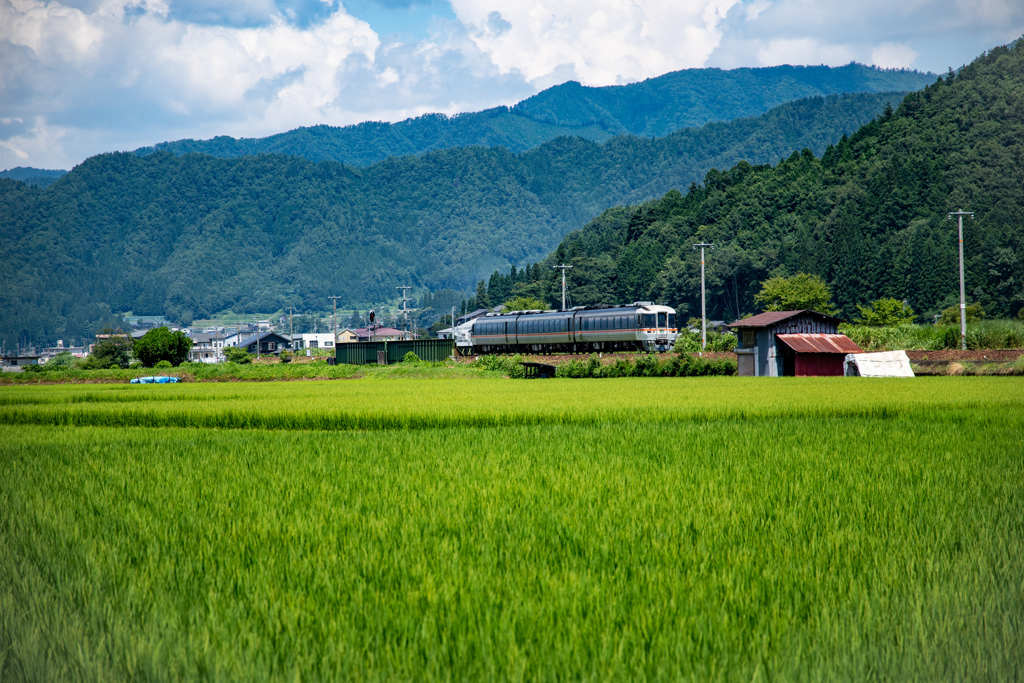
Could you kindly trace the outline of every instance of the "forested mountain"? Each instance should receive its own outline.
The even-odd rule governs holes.
[[[503,146],[514,152],[522,152],[566,134],[601,143],[617,135],[661,137],[687,127],[759,115],[783,103],[813,96],[858,92],[873,93],[916,90],[933,81],[935,75],[907,70],[885,70],[852,63],[843,67],[811,66],[784,66],[750,69],[689,69],[624,86],[586,87],[574,82],[557,85],[513,106],[456,115],[430,114],[397,123],[369,122],[347,127],[317,126],[300,128],[270,137],[237,139],[223,136],[208,140],[178,140],[136,150],[139,155],[161,150],[177,154],[196,152],[227,158],[264,153],[276,153],[300,156],[314,161],[333,160],[354,165],[366,165],[391,157],[462,146]]]
[[[14,180],[18,180],[37,187],[47,187],[68,172],[64,170],[56,170],[40,169],[29,167],[22,167],[18,166],[8,170],[0,171],[0,178],[9,178]]]
[[[686,315],[700,315],[699,258],[691,244],[712,241],[716,248],[708,254],[709,317],[731,319],[756,310],[753,297],[768,276],[801,272],[817,273],[832,284],[834,299],[848,317],[857,314],[855,305],[886,296],[906,300],[929,322],[932,314],[958,301],[957,225],[946,214],[962,208],[976,214],[964,222],[967,302],[981,303],[989,316],[1015,316],[1024,304],[1024,40],[1010,48],[997,48],[968,66],[907,97],[895,112],[889,112],[827,149],[821,159],[805,149],[773,167],[742,162],[723,172],[713,170],[685,195],[673,189],[659,200],[638,206],[613,208],[566,238],[542,266],[511,278],[499,271],[490,277],[490,299],[497,300],[513,292],[558,301],[558,277],[546,266],[564,262],[572,264],[570,294],[574,305],[656,299],[678,307]]]
[[[222,159],[204,155],[110,153],[90,158],[44,191],[0,178],[0,333],[9,345],[89,334],[114,311],[167,315],[182,321],[223,311],[265,311],[293,305],[302,310],[323,308],[329,295],[345,296],[339,305],[364,307],[394,298],[396,284],[432,289],[470,287],[484,273],[545,257],[569,231],[586,223],[610,205],[643,201],[700,180],[712,166],[729,166],[741,159],[772,163],[796,148],[809,147],[822,153],[830,142],[862,125],[902,96],[865,94],[813,98],[783,105],[759,117],[680,131],[664,138],[616,137],[603,144],[564,136],[520,155],[503,148],[458,148],[387,160],[362,169],[282,155]]]

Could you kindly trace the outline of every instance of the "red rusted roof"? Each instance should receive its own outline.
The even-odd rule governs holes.
[[[729,328],[748,327],[765,327],[798,315],[803,313],[807,313],[827,319],[839,321],[839,318],[821,313],[811,310],[794,310],[792,311],[770,311],[761,313],[745,319],[738,320],[728,325]]]
[[[782,334],[776,335],[779,340],[786,344],[789,348],[798,353],[863,353],[862,349],[845,335],[841,334],[824,334],[801,333],[797,334]]]

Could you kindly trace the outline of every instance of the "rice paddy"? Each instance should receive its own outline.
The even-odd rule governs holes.
[[[1024,379],[1013,377],[950,377],[909,380],[708,378],[535,381],[366,381],[242,384],[0,386],[0,680],[230,679],[511,680],[1017,679],[1024,673]]]

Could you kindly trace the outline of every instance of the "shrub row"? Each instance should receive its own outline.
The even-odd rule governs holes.
[[[728,376],[737,374],[737,363],[730,360],[720,360],[706,359],[684,355],[674,356],[662,362],[654,355],[639,355],[634,363],[626,359],[619,359],[609,365],[601,365],[599,357],[595,354],[586,359],[574,360],[557,368],[555,377],[586,378],[630,377],[680,377],[703,376]]]

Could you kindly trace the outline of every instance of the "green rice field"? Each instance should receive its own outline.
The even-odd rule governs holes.
[[[1024,671],[1024,377],[945,377],[913,379],[703,377],[539,380],[417,380],[151,385],[0,386],[0,680],[989,680],[1020,680]]]

